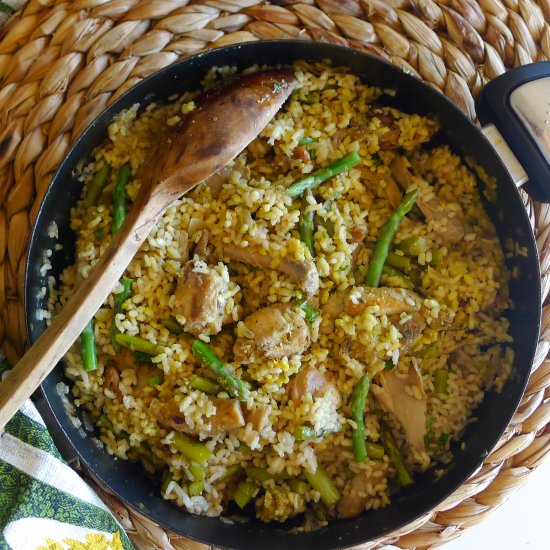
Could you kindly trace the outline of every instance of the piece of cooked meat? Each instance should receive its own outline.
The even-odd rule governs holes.
[[[118,371],[114,365],[108,365],[105,369],[104,375],[103,386],[104,389],[109,389],[115,392],[120,399],[123,396],[119,386],[120,382],[120,376]]]
[[[252,362],[293,356],[303,353],[308,347],[310,340],[309,329],[303,317],[293,310],[289,304],[277,304],[259,310],[248,316],[244,321],[244,325],[247,331],[247,336],[240,336],[236,339],[233,349],[235,360],[242,364],[247,364]]]
[[[145,363],[136,365],[136,374],[137,382],[134,387],[135,391],[140,392],[146,388],[150,386],[148,381],[153,377],[159,375],[162,371],[157,367],[153,365]]]
[[[365,509],[367,504],[367,498],[365,494],[367,490],[368,477],[366,472],[363,470],[354,475],[351,481],[349,493],[343,495],[337,506],[337,512],[340,519],[355,517],[362,513]]]
[[[435,191],[426,197],[421,186],[419,189],[419,194],[417,198],[416,203],[428,221],[434,220],[438,222],[437,232],[449,243],[454,243],[460,241],[464,237],[465,231],[464,219],[463,212],[455,202],[453,207],[456,211],[453,216],[449,216],[449,209],[445,207],[435,193]],[[415,178],[409,169],[410,165],[409,161],[400,155],[396,155],[391,164],[391,171],[397,182],[403,190],[407,190],[414,182]]]
[[[251,410],[244,410],[244,416],[246,424],[250,423],[253,429],[258,432],[262,432],[266,427],[270,425],[269,416],[272,410],[271,406],[263,404],[256,404],[255,408]]]
[[[288,385],[287,388],[288,395],[295,405],[299,404],[307,393],[311,394],[314,398],[321,395],[326,396],[334,403],[337,408],[341,403],[341,396],[334,383],[329,380],[326,375],[314,367],[306,367],[296,374]]]
[[[205,263],[199,260],[191,260],[185,264],[183,272],[178,279],[174,300],[172,306],[173,315],[182,315],[185,319],[184,328],[187,332],[197,335],[210,335],[218,333],[221,329],[224,316],[224,309],[226,301],[224,294],[228,289],[228,282]]]
[[[392,207],[396,207],[402,199],[402,193],[398,185],[389,173],[381,173],[377,171],[373,171],[369,168],[364,166],[358,166],[361,173],[361,180],[367,184],[372,189],[376,191],[378,195],[386,199]]]
[[[211,398],[211,400],[216,406],[216,413],[212,416],[202,418],[203,424],[208,425],[210,429],[200,430],[195,427],[191,428],[187,423],[184,415],[180,410],[178,405],[173,401],[162,404],[152,409],[153,415],[161,426],[192,435],[198,435],[203,431],[213,436],[221,433],[233,431],[245,425],[243,413],[239,401],[235,399],[223,399]]]
[[[401,289],[386,287],[364,287],[359,286],[331,293],[327,301],[321,308],[322,321],[320,327],[320,333],[329,334],[334,329],[334,320],[345,312],[353,316],[358,315],[370,307],[375,305],[379,306],[378,315],[398,315],[402,313],[415,313],[421,309],[422,305],[421,297],[409,289]]]
[[[334,147],[340,144],[344,137],[349,136],[350,141],[357,140],[371,146],[378,146],[380,150],[394,150],[402,147],[410,150],[423,143],[429,141],[438,128],[436,124],[427,125],[428,133],[417,132],[411,135],[403,134],[401,121],[414,116],[387,106],[373,106],[362,119],[354,120],[348,128],[336,131],[331,138]],[[380,123],[375,125],[376,118]]]
[[[421,374],[415,366],[411,363],[407,377],[403,378],[396,375],[394,371],[384,371],[379,374],[376,384],[371,384],[371,390],[383,408],[388,412],[393,413],[404,429],[407,440],[416,458],[424,467],[428,465],[423,454],[425,450],[425,445],[427,398],[423,388]],[[408,386],[411,390],[412,396],[407,391]],[[413,391],[414,387],[418,388],[417,392]]]
[[[364,342],[357,340],[347,339],[342,342],[339,351],[339,357],[344,363],[349,365],[352,361],[359,362],[362,372],[368,372],[372,380],[377,374],[377,373],[384,369],[386,365],[384,361],[373,354],[372,347],[370,350]]]
[[[414,312],[403,318],[399,315],[393,315],[389,317],[390,322],[399,330],[403,337],[401,344],[401,350],[405,352],[409,351],[417,336],[418,336],[423,332],[426,327],[426,322],[424,317],[422,314],[422,307],[419,312]]]
[[[244,248],[231,244],[225,244],[223,252],[224,256],[232,260],[266,269],[273,269],[281,272],[289,276],[292,280],[298,284],[301,289],[309,295],[315,295],[319,288],[319,275],[315,263],[311,260],[300,261],[295,259],[285,257],[279,258],[274,258],[261,252],[259,248],[252,246]]]
[[[350,315],[354,316],[364,312],[367,308],[375,305],[379,307],[378,315],[391,315],[403,313],[411,313],[419,310],[422,303],[420,296],[411,290],[386,287],[353,287],[348,293],[345,303],[345,311]]]

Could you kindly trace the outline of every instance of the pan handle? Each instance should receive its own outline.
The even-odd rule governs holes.
[[[482,130],[494,146],[516,182],[524,178],[519,168],[513,166],[514,154],[525,171],[529,180],[524,187],[532,198],[540,202],[550,202],[550,60],[527,65],[511,70],[488,83],[478,99],[478,114],[482,123],[494,123],[495,128],[490,124]],[[506,142],[512,151],[506,153]],[[502,157],[501,150],[505,151]]]

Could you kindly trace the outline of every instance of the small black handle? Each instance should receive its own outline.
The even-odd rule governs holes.
[[[534,200],[541,202],[550,202],[550,60],[527,65],[511,70],[488,83],[478,99],[478,115],[482,123],[494,123],[522,165],[529,178],[524,188]]]

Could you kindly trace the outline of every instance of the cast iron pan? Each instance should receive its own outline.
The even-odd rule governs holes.
[[[57,222],[63,250],[54,254],[52,275],[57,276],[73,259],[74,236],[69,228],[70,209],[81,193],[81,184],[73,179],[73,171],[80,160],[86,159],[106,135],[107,126],[118,112],[138,102],[142,105],[188,89],[199,89],[201,79],[212,66],[235,65],[242,69],[255,64],[288,65],[295,59],[318,60],[331,59],[334,65],[347,67],[363,77],[366,83],[396,90],[395,106],[407,112],[436,115],[442,122],[441,140],[447,143],[459,154],[472,157],[498,181],[497,202],[485,205],[503,243],[511,239],[527,250],[527,255],[510,258],[509,268],[516,267],[520,277],[511,280],[511,294],[515,307],[510,316],[515,356],[514,371],[501,394],[489,393],[477,411],[478,421],[469,426],[464,436],[465,449],[456,448],[454,461],[445,476],[436,481],[431,473],[417,478],[413,486],[394,498],[391,506],[348,520],[336,520],[319,531],[295,534],[291,532],[291,524],[264,524],[254,519],[243,525],[227,525],[215,518],[195,517],[160,498],[158,483],[153,482],[138,465],[115,459],[96,446],[90,436],[83,437],[70,422],[56,389],[58,382],[71,383],[64,377],[62,365],[58,365],[42,385],[46,403],[41,412],[63,448],[79,457],[93,475],[127,504],[166,528],[213,545],[232,548],[297,549],[317,547],[327,549],[346,547],[380,537],[414,520],[431,509],[462,484],[478,467],[506,428],[523,392],[534,356],[540,324],[540,277],[536,245],[522,201],[504,166],[480,131],[446,98],[414,77],[387,63],[359,52],[331,45],[311,42],[278,41],[247,43],[209,51],[175,64],[142,81],[108,108],[80,137],[57,172],[42,205],[32,234],[26,274],[26,312],[30,341],[34,342],[45,328],[45,322],[37,319],[37,309],[46,307],[46,297],[41,297],[39,290],[48,283],[39,272],[45,250],[54,248],[55,242],[47,236],[50,222]]]

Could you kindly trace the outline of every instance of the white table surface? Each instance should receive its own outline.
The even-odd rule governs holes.
[[[439,547],[443,550],[550,550],[550,536],[547,531],[550,521],[548,494],[550,487],[550,459],[547,459],[536,471],[531,474],[527,483],[519,489],[505,502],[481,523],[466,530],[457,538]],[[387,545],[383,550],[401,550],[395,546]]]
[[[536,471],[532,473],[527,483],[519,489],[499,508],[483,522],[467,530],[458,538],[443,546],[443,550],[550,550],[550,537],[548,530],[550,523],[550,506],[549,502],[550,476],[550,459],[547,459]]]

